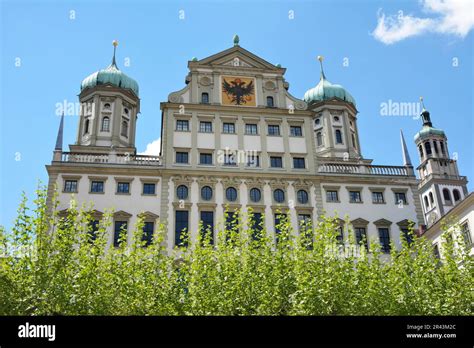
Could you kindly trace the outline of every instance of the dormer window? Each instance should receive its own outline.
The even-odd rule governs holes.
[[[267,102],[267,107],[274,107],[274,98],[271,96],[267,96],[266,100]]]
[[[201,96],[201,103],[204,104],[209,104],[209,94],[205,92],[206,93],[202,93]]]

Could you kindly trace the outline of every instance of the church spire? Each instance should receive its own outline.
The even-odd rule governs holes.
[[[400,135],[402,151],[403,161],[404,166],[412,166],[411,160],[409,154],[405,141],[403,133],[401,129],[400,130]]]
[[[63,136],[64,118],[64,112],[61,117],[60,123],[57,135],[56,143],[55,147],[55,151],[62,151],[63,140]]]

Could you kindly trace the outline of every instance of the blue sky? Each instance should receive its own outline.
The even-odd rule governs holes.
[[[195,56],[200,59],[231,47],[233,34],[239,34],[241,46],[274,64],[279,63],[287,69],[286,76],[292,94],[299,98],[319,81],[319,66],[315,56],[323,55],[326,76],[330,82],[342,84],[356,99],[359,112],[358,125],[364,158],[374,159],[375,164],[402,165],[399,135],[399,129],[403,129],[412,160],[417,166],[418,158],[412,136],[421,128],[421,121],[409,115],[401,116],[381,116],[381,103],[396,102],[417,102],[420,95],[424,96],[426,108],[430,110],[434,126],[446,130],[450,153],[457,152],[460,173],[474,180],[473,155],[473,53],[472,14],[466,14],[466,5],[441,3],[437,0],[396,2],[390,1],[192,1],[170,2],[132,1],[1,1],[0,160],[0,224],[11,227],[22,190],[32,197],[38,181],[47,182],[46,164],[51,161],[59,120],[55,112],[57,103],[76,102],[81,80],[88,75],[110,64],[113,38],[119,41],[117,60],[120,68],[140,84],[141,110],[137,131],[137,148],[140,153],[160,135],[160,117],[159,102],[167,100],[168,94],[184,87],[188,60]],[[77,116],[68,116],[65,120],[65,145],[76,142]],[[130,59],[130,67],[123,66],[126,58]]]

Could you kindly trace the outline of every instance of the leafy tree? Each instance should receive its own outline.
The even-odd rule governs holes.
[[[354,241],[352,230],[348,231],[345,245],[338,244],[335,218],[321,217],[316,227],[304,222],[296,232],[286,217],[280,219],[277,236],[265,230],[264,220],[257,227],[251,209],[211,236],[212,231],[197,231],[197,240],[189,240],[186,246],[166,252],[166,227],[159,223],[149,246],[142,238],[143,221],[139,220],[129,235],[121,234],[119,247],[110,246],[108,230],[112,221],[112,212],[105,212],[94,239],[91,228],[93,208],[85,205],[79,207],[73,200],[66,214],[58,212],[56,196],[50,214],[45,188],[37,190],[33,211],[27,208],[27,198],[23,196],[13,228],[8,233],[0,226],[0,315],[299,315],[473,315],[473,258],[466,252],[462,237],[449,233],[443,244],[443,257],[440,261],[434,256],[431,243],[424,238],[415,236],[410,244],[402,237],[402,248],[392,247],[389,257],[381,252],[377,241],[370,241],[370,252]],[[445,226],[448,233],[457,227]]]

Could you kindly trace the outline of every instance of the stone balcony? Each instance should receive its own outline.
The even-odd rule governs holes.
[[[118,164],[125,165],[148,166],[162,166],[161,156],[156,156],[140,155],[111,153],[107,154],[74,152],[59,152],[55,155],[54,162],[77,163],[104,164]]]
[[[413,168],[404,166],[384,166],[380,165],[358,164],[332,163],[325,163],[318,166],[318,173],[338,174],[359,175],[370,175],[393,176],[406,176],[404,177],[414,176]]]

